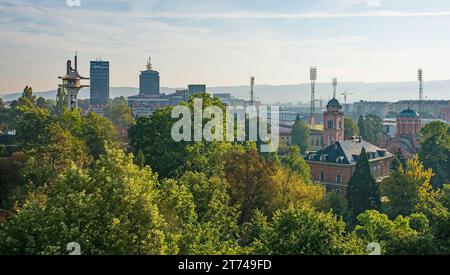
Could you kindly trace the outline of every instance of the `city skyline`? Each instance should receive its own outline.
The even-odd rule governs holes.
[[[446,52],[450,45],[447,29],[450,24],[450,3],[435,1],[425,4],[420,1],[397,1],[393,3],[378,0],[324,1],[282,1],[216,1],[212,4],[205,1],[99,1],[81,0],[81,7],[69,7],[65,1],[14,1],[6,0],[0,3],[0,21],[4,27],[0,32],[2,39],[0,55],[2,62],[0,70],[0,94],[20,91],[26,85],[30,85],[36,90],[53,90],[58,84],[57,76],[64,68],[64,62],[76,50],[80,51],[79,72],[86,75],[89,71],[89,61],[101,58],[111,62],[111,86],[137,87],[139,82],[139,72],[145,69],[145,59],[151,54],[155,70],[161,73],[161,85],[167,87],[183,87],[189,83],[205,83],[209,86],[247,85],[249,76],[254,74],[260,84],[283,85],[309,82],[308,67],[313,64],[319,67],[318,82],[327,82],[337,75],[340,82],[384,82],[417,80],[417,68],[422,67],[425,72],[425,81],[450,79],[450,72],[445,66],[450,60]]]

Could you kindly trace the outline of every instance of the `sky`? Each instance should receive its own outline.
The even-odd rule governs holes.
[[[89,61],[98,58],[110,61],[111,87],[126,86],[137,87],[139,71],[144,70],[147,58],[151,55],[154,69],[160,71],[162,87],[184,87],[191,83],[204,83],[210,86],[247,85],[252,74],[258,83],[275,85],[305,83],[309,81],[309,66],[318,66],[318,82],[326,82],[335,77],[344,82],[372,82],[413,81],[417,79],[417,68],[423,68],[426,81],[450,79],[450,1],[442,0],[245,0],[80,0],[80,6],[76,5],[78,0],[0,0],[0,94],[21,91],[27,84],[39,91],[55,89],[59,83],[58,76],[64,74],[66,61],[78,50],[80,75],[89,76]]]

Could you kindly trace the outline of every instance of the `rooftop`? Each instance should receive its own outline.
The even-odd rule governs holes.
[[[419,114],[415,111],[409,108],[403,111],[399,114],[399,117],[419,117]]]
[[[356,139],[354,140],[348,140],[340,142],[337,142],[317,152],[309,154],[306,159],[310,161],[319,161],[331,163],[352,164],[356,164],[363,148],[365,148],[370,161],[394,156],[386,150],[378,147],[370,143],[363,140]]]

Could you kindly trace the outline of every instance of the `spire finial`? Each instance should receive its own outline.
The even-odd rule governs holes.
[[[77,71],[77,51],[75,51],[75,61],[74,59],[75,63],[75,71]]]
[[[147,67],[147,70],[152,70],[152,68],[151,57],[149,57],[146,67]]]

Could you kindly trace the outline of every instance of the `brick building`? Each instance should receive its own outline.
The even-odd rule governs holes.
[[[358,159],[363,148],[366,148],[373,177],[379,182],[390,175],[391,171],[391,167],[394,156],[387,151],[360,139],[354,140],[350,140],[337,142],[317,152],[308,154],[305,159],[310,167],[311,174],[313,181],[319,182],[325,185],[328,191],[337,190],[346,193],[346,189],[351,177],[355,171]]]
[[[327,105],[327,109],[323,114],[324,127],[323,134],[323,140],[327,147],[316,152],[310,153],[304,158],[310,167],[311,176],[314,181],[323,183],[329,191],[338,190],[346,193],[347,185],[355,171],[357,162],[363,148],[365,148],[368,156],[372,174],[377,181],[381,182],[381,180],[390,175],[391,170],[391,166],[394,156],[386,150],[378,147],[360,139],[344,140],[344,114],[342,111],[342,107],[334,97]]]

